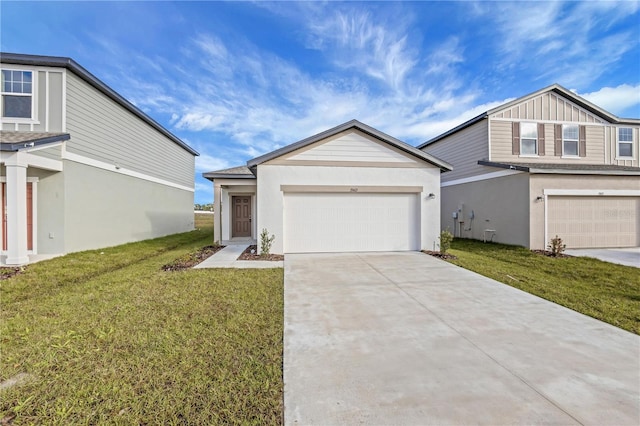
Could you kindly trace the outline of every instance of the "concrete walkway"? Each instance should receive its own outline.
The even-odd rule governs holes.
[[[255,268],[283,268],[283,261],[250,261],[236,260],[249,246],[249,244],[232,244],[225,247],[199,264],[193,267],[194,269],[209,268],[244,268],[248,269]]]
[[[622,248],[600,249],[569,249],[565,250],[566,254],[573,256],[592,257],[607,262],[640,268],[640,247],[634,247],[632,248]]]
[[[284,342],[285,424],[316,425],[386,424],[489,425],[541,424],[639,425],[640,421],[640,336],[625,331],[424,254],[406,253],[287,255],[285,266],[285,329]]]

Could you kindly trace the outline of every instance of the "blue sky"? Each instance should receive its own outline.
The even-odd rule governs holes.
[[[274,2],[18,2],[0,1],[1,51],[71,57],[201,153],[196,162],[196,203],[212,202],[212,185],[199,176],[203,172],[244,164],[248,159],[355,118],[414,146],[488,109],[556,82],[619,116],[640,118],[640,2]]]

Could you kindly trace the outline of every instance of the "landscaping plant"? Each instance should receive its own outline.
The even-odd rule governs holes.
[[[450,248],[454,238],[453,233],[449,232],[448,228],[446,229],[441,231],[439,239],[440,241],[440,253],[441,255],[445,255]]]
[[[557,235],[553,238],[548,246],[548,248],[551,253],[552,257],[557,257],[561,255],[564,251],[566,247],[566,244],[563,244],[563,240]]]
[[[261,251],[260,255],[265,257],[270,255],[271,246],[272,246],[274,239],[275,241],[275,236],[273,235],[269,236],[269,234],[266,228],[263,228],[263,229],[260,235],[261,245]]]

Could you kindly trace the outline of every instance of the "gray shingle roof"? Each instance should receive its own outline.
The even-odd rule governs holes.
[[[48,144],[63,141],[70,139],[70,135],[67,133],[34,132],[4,131],[0,131],[0,151],[18,151],[19,149],[28,148],[35,146]]]
[[[556,164],[544,163],[494,162],[480,160],[477,164],[492,167],[515,170],[531,173],[544,173],[567,174],[600,174],[631,175],[640,175],[640,167],[599,164],[580,164],[576,163],[568,164]]]
[[[210,180],[217,178],[236,178],[255,179],[255,176],[250,170],[247,166],[239,166],[237,167],[229,168],[211,172],[203,173],[203,177],[204,177]]]

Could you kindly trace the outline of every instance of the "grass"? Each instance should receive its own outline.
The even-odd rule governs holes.
[[[283,269],[160,271],[162,265],[211,242],[212,230],[206,225],[197,231],[100,250],[78,253],[29,266],[25,272],[0,283],[0,381],[26,373],[31,380],[0,392],[0,419],[15,417],[14,424],[220,424],[276,424],[282,422],[282,359]]]
[[[458,260],[448,260],[452,263],[494,279],[634,333],[640,334],[640,269],[631,267],[613,264],[590,258],[579,257],[553,258],[536,254],[525,248],[492,243],[488,244],[473,240],[455,239],[450,253],[456,255]]]

